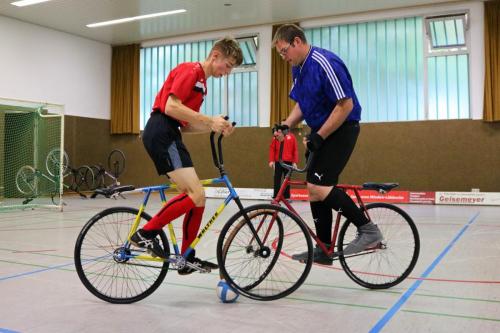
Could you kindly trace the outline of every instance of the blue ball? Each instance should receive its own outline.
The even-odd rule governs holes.
[[[224,303],[234,303],[238,299],[239,295],[235,290],[231,288],[227,282],[223,279],[218,282],[217,287],[217,295],[223,304]]]

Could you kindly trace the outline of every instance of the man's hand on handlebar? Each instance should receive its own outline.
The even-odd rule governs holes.
[[[230,126],[226,128],[222,131],[223,136],[227,136],[231,135],[234,131],[235,128],[233,124],[230,124]]]
[[[211,118],[210,128],[212,132],[220,133],[222,132],[225,136],[226,134],[224,133],[230,133],[226,135],[228,135],[232,133],[232,132],[233,126],[222,116],[216,116]],[[232,128],[231,130],[227,128]]]

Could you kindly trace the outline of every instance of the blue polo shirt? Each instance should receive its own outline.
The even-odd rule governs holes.
[[[351,77],[347,68],[342,60],[335,54],[327,50],[312,46],[306,58],[301,66],[294,66],[292,70],[293,84],[289,97],[298,103],[303,115],[304,119],[313,132],[317,132],[326,121],[337,103],[340,99],[351,98],[353,102],[353,108],[346,121],[360,121],[361,107],[354,90]]]

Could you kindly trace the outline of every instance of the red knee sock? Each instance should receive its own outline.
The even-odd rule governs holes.
[[[203,214],[205,207],[196,207],[192,208],[189,212],[187,212],[184,218],[183,225],[183,238],[181,252],[183,254],[196,237],[200,226]]]
[[[173,198],[164,205],[161,209],[149,222],[144,225],[143,230],[161,230],[164,226],[192,209],[195,205],[191,198],[187,194],[183,193]]]

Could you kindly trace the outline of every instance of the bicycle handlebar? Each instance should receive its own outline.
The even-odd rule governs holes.
[[[283,150],[284,146],[284,140],[280,142],[279,159],[279,161],[278,161],[281,166],[282,167],[287,170],[296,172],[301,173],[303,173],[307,171],[311,163],[313,156],[313,152],[309,152],[306,162],[303,168],[302,169],[295,167],[292,165],[285,164],[282,159]],[[286,129],[287,130],[282,130],[283,134],[288,134],[288,130]]]
[[[210,139],[212,155],[214,164],[220,171],[222,173],[224,172],[223,167],[223,163],[222,144],[222,140],[224,136],[221,132],[217,140],[217,148],[216,150],[214,139],[216,132],[212,131],[211,131],[210,135]],[[228,116],[224,116],[225,121],[226,120],[230,119],[229,118]],[[236,122],[232,122],[232,126],[236,126]]]

